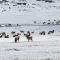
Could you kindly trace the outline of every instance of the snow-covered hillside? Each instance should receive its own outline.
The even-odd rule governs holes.
[[[43,21],[44,22],[46,21],[55,23],[56,21],[60,22],[60,1],[56,0],[52,0],[55,1],[51,3],[43,1],[29,0],[22,0],[25,2],[21,2],[17,0],[9,0],[7,1],[0,1],[0,23],[1,25],[2,23],[2,28],[0,24],[0,59],[1,60],[60,60],[60,25],[58,24],[51,24],[47,25],[49,24],[44,25],[40,24],[42,25],[36,25],[32,24],[35,20],[35,24],[37,20],[38,24],[39,23]],[[16,40],[18,36],[19,41],[17,43]],[[16,25],[19,24],[22,26],[15,26],[16,23]],[[27,32],[30,32],[30,34],[27,34]],[[14,28],[12,25],[11,27],[11,23],[13,26],[14,24]],[[29,37],[30,39],[27,38]],[[29,25],[30,24],[32,25]],[[8,25],[10,26],[7,26]]]
[[[0,23],[16,23],[14,24],[19,23],[31,23],[36,20],[37,21],[38,20],[39,21],[50,20],[48,19],[53,20],[55,19],[58,20],[60,19],[60,2],[50,3],[42,1],[36,2],[38,1],[33,0],[35,1],[31,0],[28,0],[26,5],[16,5],[16,4],[13,0],[13,2],[10,1],[5,3],[5,2],[1,4],[0,5],[0,20],[1,18]]]

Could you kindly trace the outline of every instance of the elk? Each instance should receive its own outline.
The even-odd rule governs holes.
[[[45,35],[45,31],[43,31],[38,34],[42,35]]]
[[[30,39],[32,42],[32,36],[30,36],[26,34],[23,35],[28,39],[28,43]]]
[[[16,36],[15,39],[15,43],[19,42],[19,36]]]
[[[54,33],[54,30],[50,31],[49,30],[48,34]]]

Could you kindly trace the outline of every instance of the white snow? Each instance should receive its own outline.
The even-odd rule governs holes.
[[[40,21],[46,21],[50,19],[51,21],[55,19],[55,20],[59,20],[60,18],[60,0],[59,2],[51,3],[41,2],[43,1],[39,2],[37,2],[34,0],[32,3],[32,0],[30,2],[29,0],[26,6],[21,5],[20,7],[20,5],[14,6],[12,5],[17,5],[11,2],[6,3],[4,4],[0,4],[0,19],[1,19],[0,23],[3,23],[4,20],[4,23],[16,23],[14,24],[19,23],[34,23],[32,22],[36,20],[37,22],[37,20]],[[34,1],[35,1],[35,2],[34,3]],[[8,6],[8,4],[9,4],[9,5]],[[36,5],[33,5],[34,4]]]
[[[46,41],[46,38],[45,38],[46,36],[45,37],[41,37],[41,39],[38,39],[39,41],[28,42],[26,41],[26,42],[23,41],[23,42],[20,41],[20,43],[14,43],[14,42],[3,42],[3,43],[0,43],[0,58],[1,60],[49,60],[48,58],[50,58],[51,60],[60,60],[60,41],[59,40],[60,40],[60,37],[58,39],[56,39],[56,36],[51,38],[51,36],[49,36],[49,37],[47,36],[48,37]],[[50,37],[50,38],[49,37]],[[35,39],[35,38],[34,38]],[[51,39],[50,38],[51,38]],[[9,39],[8,39],[9,40]],[[5,40],[6,41],[6,40]]]
[[[20,29],[25,31],[26,32],[28,30],[33,31],[36,33],[32,34],[33,38],[33,42],[28,42],[28,41],[24,35],[22,34],[20,37],[19,43],[14,43],[14,38],[10,37],[11,38],[0,38],[0,60],[50,60],[48,59],[53,60],[60,60],[60,29],[59,31],[60,27],[58,24],[57,26],[55,25],[53,26],[26,26],[18,28],[17,26],[16,28],[10,27],[11,28],[7,27],[1,27],[0,30],[6,31],[5,32],[9,34],[11,33],[9,32],[16,30],[14,31],[19,32]],[[50,35],[47,34],[47,32],[50,30],[52,30],[55,29],[55,33]],[[46,30],[46,35],[42,36],[44,35],[39,35],[39,32],[44,30],[45,32]],[[3,31],[0,31],[1,32]]]
[[[33,35],[32,33],[33,41],[34,42],[28,42],[28,41],[24,35],[22,34],[20,37],[19,43],[14,43],[14,39],[11,35],[10,38],[0,38],[0,60],[60,60],[60,25],[49,25],[45,26],[30,26],[14,27],[0,27],[0,33],[5,31],[6,33],[10,35],[12,30],[13,31],[19,32],[20,30],[24,30],[25,32],[29,30],[29,31],[33,31],[34,33]],[[37,2],[34,0],[35,1],[31,0],[26,1],[28,2],[26,6],[20,5],[22,6],[16,5],[18,6],[12,6],[16,4],[14,3],[12,3],[11,0],[9,1],[11,2],[0,4],[0,23],[10,23],[15,24],[19,23],[24,24],[29,23],[29,24],[31,23],[32,25],[33,21],[39,21],[37,22],[51,20],[51,21],[58,20],[56,21],[60,20],[60,1],[58,1],[54,0],[57,2],[53,3],[47,3],[40,1],[42,2]],[[55,30],[54,34],[48,35],[47,33],[49,33],[47,32],[54,29]],[[39,35],[39,31],[40,33],[41,31],[45,31],[46,32],[46,35],[43,36]]]

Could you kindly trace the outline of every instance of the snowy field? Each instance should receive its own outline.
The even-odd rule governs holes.
[[[18,24],[22,23],[20,24],[29,23],[33,23],[33,21],[37,21],[37,22],[51,20],[51,21],[58,20],[56,21],[60,20],[60,1],[58,1],[54,3],[48,3],[43,1],[39,2],[41,1],[38,2],[34,0],[35,1],[31,0],[27,0],[27,5],[26,6],[20,5],[13,4],[15,3],[13,2],[14,3],[10,2],[9,2],[1,4],[0,5],[0,19],[1,19],[0,23],[13,23],[11,24],[15,23],[13,24],[20,23]],[[16,5],[17,6],[14,6],[12,5]],[[14,0],[14,1],[15,1],[16,0]]]
[[[10,35],[10,38],[0,38],[0,60],[60,60],[60,25],[47,25],[45,26],[28,26],[12,27],[0,27],[0,33],[3,32],[5,32]],[[57,2],[53,3],[48,3],[41,1],[42,2],[38,2],[31,0],[31,3],[30,0],[27,0],[27,2],[28,2],[26,6],[21,5],[20,7],[20,5],[16,5],[14,1],[16,1],[14,0],[13,1],[12,3],[10,0],[8,1],[10,2],[0,4],[0,21],[1,25],[3,23],[8,23],[17,24],[15,23],[23,24],[27,24],[25,23],[31,24],[29,23],[33,24],[33,21],[41,22],[50,20],[51,21],[57,20],[56,21],[60,20],[60,1],[54,0]],[[28,41],[24,35],[23,34],[20,36],[19,43],[15,43],[14,40],[14,39],[15,38],[11,37],[10,33],[11,35],[11,31],[21,32],[19,31],[22,30],[26,33],[27,30],[28,32],[28,30],[32,32],[34,32],[34,34],[32,34],[33,40],[33,42],[28,42]],[[46,35],[39,35],[39,31],[40,33],[41,31],[45,31],[46,33]],[[51,31],[49,30],[54,30],[54,32],[55,33],[48,35],[48,31]],[[14,5],[16,6],[13,6]]]
[[[34,34],[32,34],[33,38],[33,42],[28,42],[28,41],[23,35],[23,33],[20,37],[19,43],[14,43],[14,38],[13,37],[7,38],[0,38],[0,60],[60,60],[60,26],[58,25],[54,25],[56,26],[32,26],[28,27],[30,26],[16,27],[12,28],[14,27],[2,27],[0,28],[0,32],[6,31],[5,32],[10,34],[10,32],[14,30],[14,31],[19,32],[20,30],[24,30],[25,32],[29,30],[32,31],[34,31]],[[55,30],[54,34],[48,35],[47,33],[49,30],[53,30],[54,29]],[[46,31],[46,34],[47,35],[39,35],[38,31],[39,33],[41,31]]]

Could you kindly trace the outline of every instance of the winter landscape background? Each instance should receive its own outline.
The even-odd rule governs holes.
[[[57,1],[54,0],[54,3],[51,3],[43,1],[29,0],[27,0],[26,4],[27,2],[26,6],[24,5],[18,5],[16,4],[16,0],[11,0],[13,1],[9,0],[11,1],[4,3],[6,2],[1,3],[0,6],[0,20],[1,18],[0,23],[4,23],[2,22],[7,23],[16,23],[14,24],[19,23],[31,23],[36,20],[37,21],[46,21],[50,19],[52,22],[54,19],[59,20],[60,18],[60,1],[55,0]],[[19,1],[18,0],[18,2],[19,2]]]
[[[1,0],[0,2],[0,60],[60,60],[60,0],[43,0],[39,1],[35,0]],[[24,32],[26,35],[27,31],[30,31],[31,33],[32,39],[33,41],[28,42],[28,39],[24,36]],[[19,35],[20,38],[18,43],[15,43],[15,37],[12,36],[14,35],[10,33],[13,31],[16,32],[13,34],[17,34],[18,33],[22,35]],[[10,36],[7,39],[6,36],[2,36],[1,34],[4,32],[7,33],[5,34]],[[41,34],[42,31],[43,33],[43,30],[45,34]],[[51,31],[53,31],[54,29],[54,32],[51,33]],[[22,30],[23,32],[23,33],[21,32]]]

